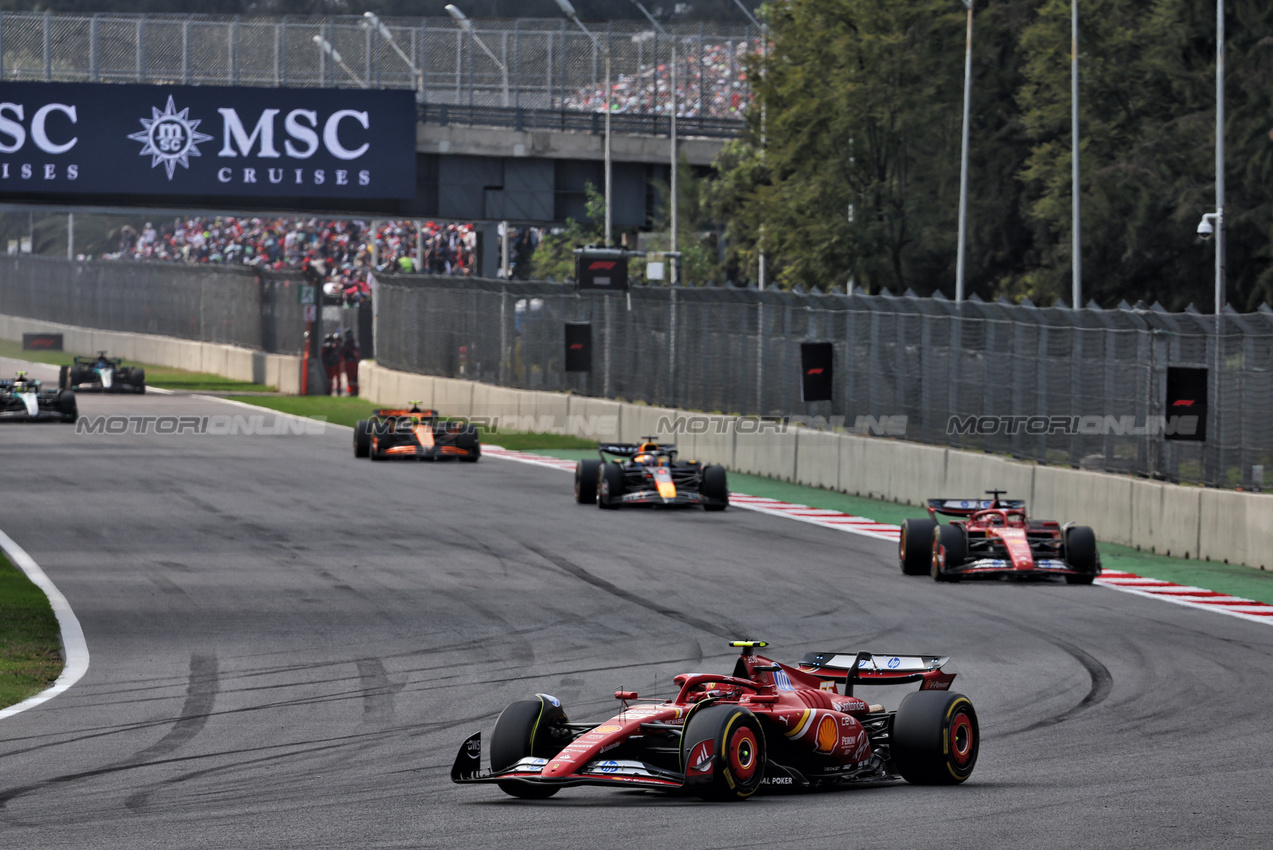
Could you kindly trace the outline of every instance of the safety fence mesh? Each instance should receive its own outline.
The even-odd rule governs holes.
[[[397,276],[376,283],[378,361],[392,368],[522,388],[574,392],[691,410],[749,415],[806,417],[816,425],[1003,454],[1026,460],[1218,486],[1260,489],[1273,447],[1273,311],[1213,316],[1139,308],[1073,310],[970,301],[960,305],[938,298],[796,293],[748,289],[635,287],[629,297],[581,292],[568,284]],[[1207,368],[1206,442],[1166,440],[1167,432],[1191,428],[1166,406],[1167,367]],[[832,401],[802,402],[802,349],[804,342],[830,342],[834,352]],[[593,353],[591,373],[565,373],[564,325],[590,323]]]
[[[303,280],[299,273],[232,267],[215,268],[144,262],[77,262],[39,256],[20,255],[0,257],[0,313],[104,330],[163,335],[207,342],[228,344],[273,353],[300,354],[304,344],[304,310],[296,293]]]
[[[360,15],[322,18],[0,12],[0,80],[116,82],[166,84],[413,89],[422,103],[530,109],[602,110],[607,52],[610,58],[613,110],[622,113],[667,113],[672,98],[673,42],[676,50],[676,107],[679,115],[738,119],[750,98],[745,76],[746,55],[760,51],[760,34],[754,27],[725,24],[668,25],[666,35],[636,20],[589,24],[590,36],[565,19],[482,19],[465,26],[449,18],[383,18],[378,25]]]

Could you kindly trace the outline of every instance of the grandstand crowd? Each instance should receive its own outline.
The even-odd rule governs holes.
[[[676,96],[677,116],[684,117],[741,118],[749,102],[750,95],[746,80],[745,56],[759,48],[758,43],[740,42],[703,45],[701,53],[697,44],[691,43],[684,46],[678,57]],[[624,74],[612,81],[611,112],[619,112],[668,114],[671,104],[671,68],[668,62],[643,67],[637,74]],[[566,98],[566,108],[590,111],[605,111],[605,89],[600,80],[598,86],[579,90]]]
[[[156,228],[148,221],[140,230],[128,225],[121,229],[117,251],[103,255],[103,259],[150,261],[219,265],[235,264],[274,269],[320,268],[325,278],[324,293],[352,305],[369,296],[368,273],[422,272],[431,274],[469,276],[476,274],[476,235],[472,224],[417,222],[409,220],[376,222],[374,230],[364,221],[299,218],[208,216],[175,219]]]

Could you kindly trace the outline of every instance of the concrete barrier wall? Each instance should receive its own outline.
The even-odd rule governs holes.
[[[929,497],[979,496],[990,488],[1005,489],[1011,497],[1028,499],[1033,515],[1093,526],[1101,540],[1179,557],[1199,558],[1273,569],[1273,495],[1187,487],[1103,473],[1023,463],[997,456],[888,439],[792,428],[783,433],[731,417],[708,415],[670,435],[658,426],[685,414],[671,409],[556,393],[500,389],[465,381],[410,375],[363,363],[362,383],[370,400],[387,406],[403,403],[407,389],[448,415],[502,416],[514,411],[519,418],[533,416],[540,425],[532,430],[553,430],[589,439],[633,441],[650,433],[672,438],[684,456],[727,466],[732,470],[921,507]],[[597,422],[616,422],[615,433],[596,433]]]
[[[23,333],[61,333],[68,358],[73,354],[93,354],[104,349],[112,356],[133,361],[214,374],[236,380],[251,381],[272,385],[282,393],[297,394],[300,389],[300,357],[265,353],[223,344],[208,343],[162,336],[137,334],[83,328],[33,319],[0,315],[0,338],[21,341]]]

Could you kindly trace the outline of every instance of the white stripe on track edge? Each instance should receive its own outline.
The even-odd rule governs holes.
[[[89,654],[85,639],[79,622],[65,597],[27,552],[6,534],[0,530],[0,548],[12,563],[24,572],[31,581],[45,593],[58,620],[65,658],[64,669],[56,681],[47,689],[19,703],[0,710],[0,719],[20,713],[43,703],[66,691],[84,676],[89,666]]]

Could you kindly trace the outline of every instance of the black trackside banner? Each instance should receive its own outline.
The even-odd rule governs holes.
[[[415,197],[416,106],[412,91],[3,82],[0,86],[0,194],[89,195],[107,194],[391,199]]]

